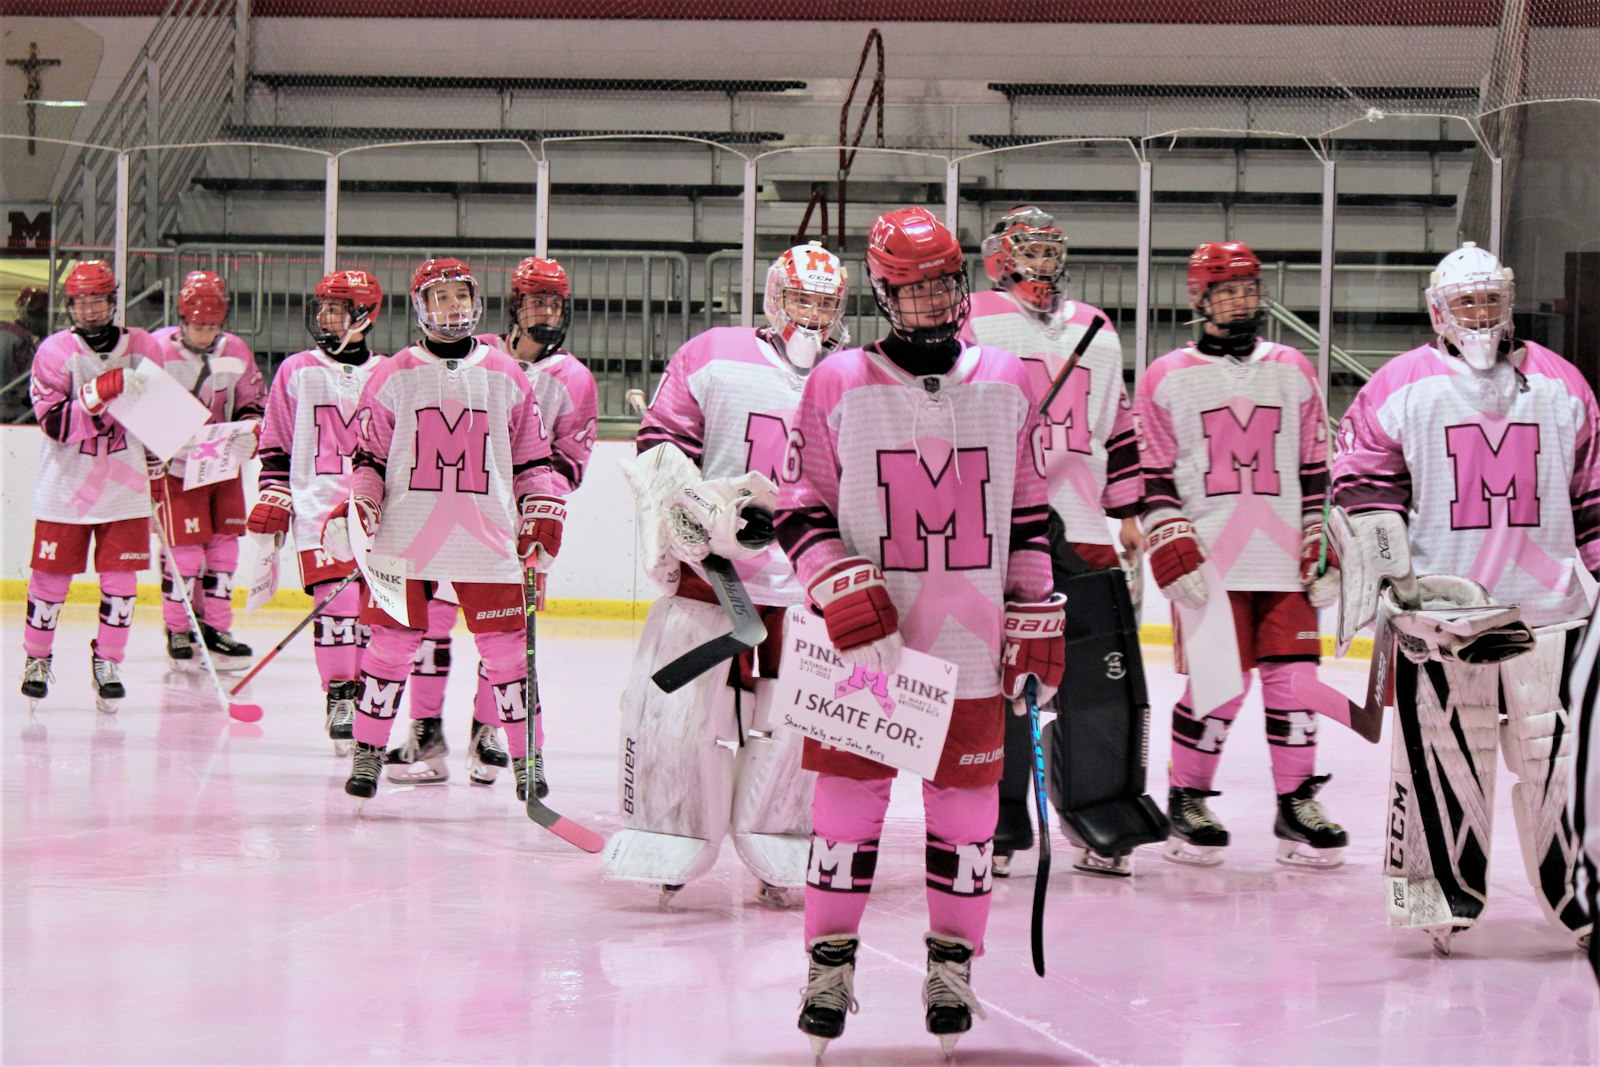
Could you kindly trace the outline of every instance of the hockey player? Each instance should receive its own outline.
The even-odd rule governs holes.
[[[323,532],[323,545],[337,560],[353,559],[348,523],[359,522],[377,554],[401,559],[408,572],[406,619],[394,619],[369,601],[362,615],[372,626],[372,638],[364,654],[348,795],[364,798],[375,796],[386,744],[415,654],[424,638],[427,604],[442,581],[452,585],[478,646],[506,733],[520,800],[530,787],[525,723],[527,690],[522,577],[524,565],[544,571],[558,551],[565,512],[532,388],[512,358],[472,336],[483,309],[482,293],[468,266],[455,258],[425,260],[413,274],[409,295],[424,339],[384,360],[367,381],[357,413],[358,439],[350,497],[335,504]]]
[[[137,572],[148,565],[150,504],[145,452],[107,410],[111,400],[138,392],[140,380],[128,373],[144,359],[159,357],[161,347],[146,331],[115,325],[117,280],[107,263],[91,259],[75,265],[64,282],[66,309],[72,326],[42,340],[31,367],[30,392],[33,409],[45,439],[40,448],[33,499],[35,527],[23,644],[27,656],[21,690],[34,706],[47,695],[52,676],[52,652],[58,616],[74,575],[87,570],[91,539],[101,593],[99,630],[91,644],[93,681],[99,710],[112,712],[125,694],[118,667],[124,659],[135,596]]]
[[[1007,698],[1018,699],[1029,676],[1038,678],[1040,701],[1048,700],[1060,680],[1064,657],[1062,599],[1053,595],[1046,533],[1048,488],[1027,372],[1015,355],[957,340],[970,308],[961,245],[927,210],[911,206],[879,217],[868,237],[867,262],[875,299],[891,327],[885,339],[835,354],[811,374],[796,414],[777,523],[779,537],[841,657],[870,671],[892,671],[906,646],[958,664],[957,699],[937,774],[922,785],[927,834],[928,966],[923,992],[926,1026],[949,1052],[982,1009],[970,985],[972,959],[984,951]],[[804,766],[817,772],[804,932],[810,967],[798,1022],[818,1053],[844,1029],[846,1012],[855,1009],[854,971],[861,920],[872,884],[894,769],[805,739]]]
[[[607,876],[662,885],[663,900],[714,865],[724,835],[731,830],[738,855],[760,882],[759,901],[788,907],[804,884],[812,777],[801,769],[799,737],[773,728],[769,715],[776,644],[708,672],[673,694],[662,693],[651,680],[652,673],[685,651],[730,629],[700,564],[710,552],[733,560],[748,592],[775,633],[787,608],[803,596],[788,560],[768,534],[748,546],[738,539],[748,509],[772,510],[799,394],[814,366],[849,338],[843,323],[847,278],[836,256],[815,242],[786,250],[767,270],[764,328],[714,328],[688,341],[672,358],[638,435],[639,460],[626,470],[638,499],[640,529],[648,570],[667,594],[652,606],[624,698],[619,789],[625,827],[613,835],[603,859]]]
[[[1576,714],[1577,756],[1571,806],[1573,834],[1581,849],[1577,877],[1578,896],[1592,923],[1600,913],[1600,604],[1596,605],[1586,628],[1583,641],[1572,667],[1569,691]],[[1593,938],[1591,930],[1588,949],[1590,965],[1600,981],[1600,942]]]
[[[1375,614],[1382,583],[1404,656],[1394,673],[1397,717],[1386,872],[1391,925],[1426,929],[1444,954],[1454,932],[1473,926],[1486,901],[1496,739],[1515,779],[1511,801],[1527,873],[1545,914],[1583,941],[1592,926],[1572,886],[1577,845],[1566,814],[1574,745],[1563,671],[1590,609],[1582,570],[1600,576],[1600,417],[1593,389],[1576,368],[1544,346],[1514,337],[1514,278],[1492,254],[1469,243],[1441,260],[1426,295],[1436,340],[1391,359],[1362,387],[1340,427],[1335,500],[1350,520],[1334,523],[1344,567],[1339,635],[1342,642]],[[1446,642],[1415,639],[1434,608],[1412,572],[1468,578],[1500,605],[1515,605],[1537,639],[1531,651],[1500,662]]]
[[[200,636],[219,670],[246,669],[254,650],[232,636],[232,589],[247,517],[240,476],[185,491],[184,475],[191,448],[185,447],[165,466],[153,462],[150,472],[155,510],[179,570],[174,575],[171,561],[163,560],[163,614],[167,632],[167,654],[174,669],[187,670],[194,664],[193,636],[182,598],[187,595],[202,623]],[[179,326],[163,328],[152,335],[162,344],[161,366],[211,411],[212,422],[255,421],[256,432],[232,438],[229,447],[242,463],[255,454],[267,388],[250,349],[239,337],[222,329],[230,305],[224,281],[212,271],[195,271],[185,277],[178,293]]]
[[[553,259],[527,257],[516,266],[507,303],[509,326],[505,335],[483,334],[477,340],[500,348],[515,358],[533,386],[542,422],[550,436],[551,462],[562,498],[568,497],[580,486],[597,437],[598,399],[593,375],[581,361],[562,346],[571,321],[570,282],[563,267]],[[453,602],[438,596],[430,603],[427,631],[414,662],[410,685],[412,722],[406,742],[389,752],[387,776],[393,781],[444,782],[449,775],[443,759],[448,752],[441,719],[451,659],[451,633],[459,610]],[[468,759],[469,779],[476,784],[491,784],[509,761],[499,739],[493,693],[480,662]],[[541,751],[536,751],[532,773],[538,798],[549,794]],[[541,709],[534,708],[536,745],[542,751],[545,739]]]
[[[1100,325],[1042,418],[1046,468],[1053,510],[1061,517],[1069,547],[1092,569],[1119,568],[1119,549],[1130,559],[1130,572],[1142,574],[1138,520],[1142,484],[1130,403],[1124,383],[1121,343],[1104,312],[1082,301],[1067,299],[1066,240],[1053,217],[1034,206],[1021,206],[1001,216],[982,245],[986,273],[996,288],[972,295],[972,311],[962,339],[1018,354],[1027,370],[1036,408],[1045,400],[1081,340],[1097,319]],[[1008,875],[1012,851],[1032,847],[1031,802],[1032,737],[1026,718],[1018,716],[1007,721],[1005,774],[1000,785],[1000,815],[995,840],[994,873]],[[1082,848],[1075,863],[1083,871],[1131,874],[1128,857],[1102,857]],[[1115,545],[1106,517],[1122,521]]]
[[[1348,837],[1314,798],[1328,777],[1315,775],[1316,717],[1292,694],[1294,676],[1315,671],[1321,648],[1316,609],[1336,596],[1337,575],[1319,574],[1328,471],[1326,413],[1312,366],[1299,351],[1258,337],[1263,311],[1260,261],[1242,242],[1206,242],[1193,253],[1188,267],[1188,292],[1202,327],[1198,339],[1155,360],[1140,381],[1136,401],[1147,510],[1144,523],[1153,576],[1173,604],[1200,608],[1209,596],[1229,597],[1247,694],[1251,667],[1260,671],[1277,807],[1278,858],[1287,865],[1337,867]],[[1188,685],[1173,712],[1169,805],[1172,835],[1166,855],[1177,862],[1208,866],[1221,863],[1229,834],[1207,804],[1223,746],[1244,694],[1199,717]],[[1209,553],[1223,586],[1209,590],[1199,569]]]
[[[293,534],[302,588],[320,604],[355,568],[351,560],[337,561],[321,546],[321,529],[335,506],[349,497],[358,426],[357,411],[364,385],[383,359],[369,348],[368,338],[384,301],[380,284],[364,270],[336,270],[321,278],[306,303],[306,325],[315,345],[286,359],[274,376],[261,429],[259,495],[248,519],[248,531],[278,539]],[[361,585],[359,580],[344,587],[313,621],[314,654],[326,698],[325,729],[337,753],[343,755],[352,743],[355,706],[359,688]]]

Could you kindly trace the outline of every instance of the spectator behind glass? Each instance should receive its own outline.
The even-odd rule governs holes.
[[[48,329],[48,297],[44,289],[25,286],[17,295],[13,322],[0,322],[0,391],[0,424],[14,424],[32,420],[28,383],[28,377],[35,348]]]

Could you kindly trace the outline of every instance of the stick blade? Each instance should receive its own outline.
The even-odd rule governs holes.
[[[249,723],[260,721],[264,715],[264,710],[261,705],[229,701],[228,706],[228,712],[231,718],[237,721]]]
[[[1313,676],[1295,675],[1291,680],[1291,690],[1294,697],[1312,711],[1348,727],[1364,739],[1375,744],[1381,740],[1383,718],[1381,705],[1373,715],[1367,707],[1349,699],[1346,695]]]
[[[1034,889],[1033,914],[1034,920],[1031,924],[1031,943],[1033,967],[1037,975],[1041,977],[1045,976],[1043,925],[1042,919],[1051,863],[1051,858],[1047,845],[1042,845],[1040,854]]]
[[[586,853],[597,854],[605,848],[605,838],[597,832],[559,814],[534,796],[530,796],[526,805],[526,812],[529,818],[542,827]]]

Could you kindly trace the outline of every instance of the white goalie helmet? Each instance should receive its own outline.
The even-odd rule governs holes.
[[[1427,295],[1430,318],[1436,332],[1471,368],[1488,372],[1508,349],[1514,297],[1513,272],[1490,253],[1466,241],[1462,247],[1444,258],[1432,273]]]
[[[848,343],[849,333],[844,322],[847,274],[837,256],[822,246],[818,241],[786,249],[770,266],[767,276],[764,310],[783,356],[800,370],[809,370],[821,356]]]

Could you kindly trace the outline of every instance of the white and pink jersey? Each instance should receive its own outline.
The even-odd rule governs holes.
[[[158,359],[162,347],[144,329],[124,329],[115,346],[104,355],[91,350],[76,333],[66,329],[43,339],[33,358],[29,392],[35,415],[47,438],[40,450],[34,481],[33,512],[36,519],[61,523],[96,524],[150,515],[150,503],[145,449],[108,413],[92,417],[77,396],[78,390],[107,370],[133,367],[144,359]]]
[[[914,378],[873,347],[832,354],[812,371],[801,398],[780,501],[779,536],[804,586],[828,565],[848,556],[864,556],[882,567],[907,646],[958,664],[957,698],[986,698],[999,693],[1004,603],[1042,601],[1053,591],[1046,533],[1048,492],[1029,382],[1021,361],[1003,350],[967,345],[949,373]]]
[[[315,348],[290,356],[277,370],[267,399],[260,439],[260,485],[281,487],[291,494],[294,509],[293,534],[296,548],[302,552],[320,549],[322,527],[335,504],[349,496],[353,454],[358,444],[357,413],[363,388],[384,357],[374,354],[358,365],[343,364]]]
[[[533,385],[543,425],[550,436],[552,467],[564,486],[561,495],[570,495],[581,484],[597,439],[598,399],[595,378],[583,362],[565,350],[558,350],[533,361],[520,360],[509,348],[503,335],[480,335],[478,340],[496,346],[516,360]]]
[[[1580,566],[1600,576],[1600,417],[1593,389],[1574,366],[1542,345],[1527,343],[1516,363],[1487,378],[1476,377],[1461,361],[1426,345],[1390,359],[1361,389],[1340,426],[1335,473],[1335,501],[1352,512],[1390,510],[1406,516],[1415,571],[1464,575],[1485,585],[1501,602],[1521,605],[1523,620],[1536,627],[1584,617],[1590,611],[1575,571]]]
[[[1191,519],[1230,591],[1301,590],[1300,561],[1303,521],[1313,514],[1320,518],[1326,497],[1328,437],[1325,410],[1311,365],[1299,350],[1261,340],[1245,360],[1203,354],[1190,344],[1154,360],[1140,382],[1135,402],[1147,511],[1176,510]]]
[[[420,345],[408,347],[382,361],[365,385],[357,418],[359,441],[352,484],[354,493],[371,497],[383,507],[373,552],[410,560],[412,579],[520,584],[524,570],[516,552],[519,498],[529,494],[562,496],[562,485],[550,466],[550,446],[530,383],[516,361],[495,347],[478,343],[462,359],[441,359]]]
[[[794,412],[806,380],[779,355],[760,329],[721,327],[705,331],[686,342],[670,360],[636,438],[639,453],[667,441],[677,446],[698,464],[705,479],[732,477],[757,470],[779,484]],[[799,604],[803,592],[781,547],[776,542],[760,555],[735,565],[754,603],[765,605]]]
[[[180,327],[172,326],[153,331],[152,335],[160,344],[159,360],[164,370],[211,411],[211,422],[216,423],[262,417],[267,389],[251,349],[242,339],[230,333],[220,333],[209,352],[202,354],[193,352],[181,342]],[[170,472],[182,475],[190,449],[185,445],[167,466]]]
[[[1139,515],[1142,484],[1130,400],[1124,383],[1122,346],[1108,316],[1098,309],[1080,301],[1067,301],[1047,323],[1022,308],[1012,295],[997,289],[973,294],[971,316],[962,334],[964,340],[1014,353],[1024,362],[1035,407],[1042,402],[1082,337],[1097,318],[1103,324],[1041,419],[1050,503],[1064,521],[1067,541],[1101,545],[1115,544],[1105,517],[1126,518]]]

